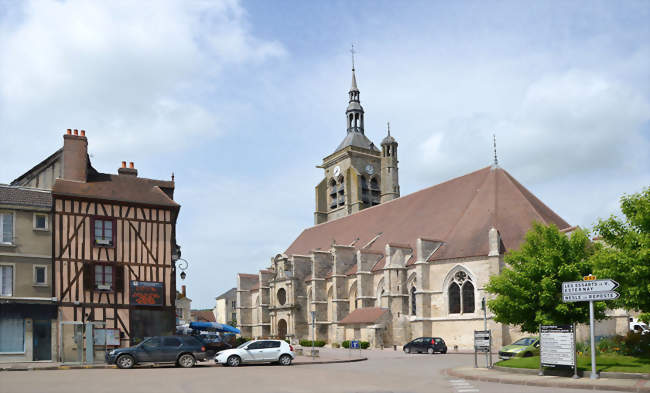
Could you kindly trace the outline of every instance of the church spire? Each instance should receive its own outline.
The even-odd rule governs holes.
[[[360,103],[360,92],[357,86],[354,58],[355,51],[353,44],[350,51],[352,56],[352,80],[349,92],[349,104],[346,111],[347,125],[347,133],[356,132],[364,134],[364,111]]]

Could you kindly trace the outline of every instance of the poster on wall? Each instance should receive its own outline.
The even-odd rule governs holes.
[[[93,328],[93,339],[94,345],[120,346],[120,329],[115,329]]]
[[[130,304],[134,305],[151,306],[162,306],[164,297],[164,287],[162,282],[132,281],[130,281]]]

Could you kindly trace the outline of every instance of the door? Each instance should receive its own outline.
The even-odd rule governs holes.
[[[248,361],[264,361],[264,354],[263,354],[265,347],[265,341],[257,341],[248,345],[247,349],[245,351],[245,355]]]
[[[46,360],[52,360],[51,345],[51,320],[33,320],[33,361]]]
[[[266,343],[262,353],[263,353],[263,361],[278,361],[280,354],[281,345],[280,341],[266,341]]]
[[[426,351],[426,346],[425,339],[423,338],[419,338],[415,340],[414,341],[414,347],[413,349],[417,352],[422,352]]]
[[[181,345],[181,340],[176,337],[164,337],[162,342],[161,359],[160,361],[169,362],[175,362],[179,352],[179,348]]]
[[[140,344],[137,351],[136,356],[140,362],[157,362],[164,358],[162,354],[162,341],[160,337],[154,337],[147,340]]]

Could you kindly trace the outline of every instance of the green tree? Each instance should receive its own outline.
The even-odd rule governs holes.
[[[522,331],[533,333],[538,331],[540,324],[562,324],[585,323],[589,320],[588,302],[563,303],[561,293],[562,281],[581,281],[582,277],[591,273],[592,268],[589,258],[595,250],[586,233],[579,228],[569,236],[559,231],[555,225],[546,226],[534,222],[519,250],[510,251],[505,257],[506,266],[499,275],[492,276],[487,286],[487,291],[497,296],[488,302],[488,306],[494,313],[497,322],[519,326]],[[597,302],[595,308],[597,320],[604,318],[605,305]]]
[[[612,303],[613,306],[645,313],[650,313],[650,188],[646,188],[642,192],[630,195],[624,195],[621,199],[621,210],[625,217],[624,220],[614,216],[604,220],[600,220],[595,228],[595,232],[601,239],[604,245],[592,258],[597,278],[610,278],[619,282],[620,286],[617,290],[621,295],[617,301]]]

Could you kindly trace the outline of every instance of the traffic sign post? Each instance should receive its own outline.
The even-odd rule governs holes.
[[[591,274],[584,277],[582,281],[562,282],[562,294],[563,302],[572,302],[589,301],[590,331],[591,359],[592,369],[590,379],[596,379],[600,378],[596,372],[595,339],[594,310],[593,301],[613,300],[619,297],[619,293],[613,291],[620,285],[615,281],[610,279],[598,280]]]

